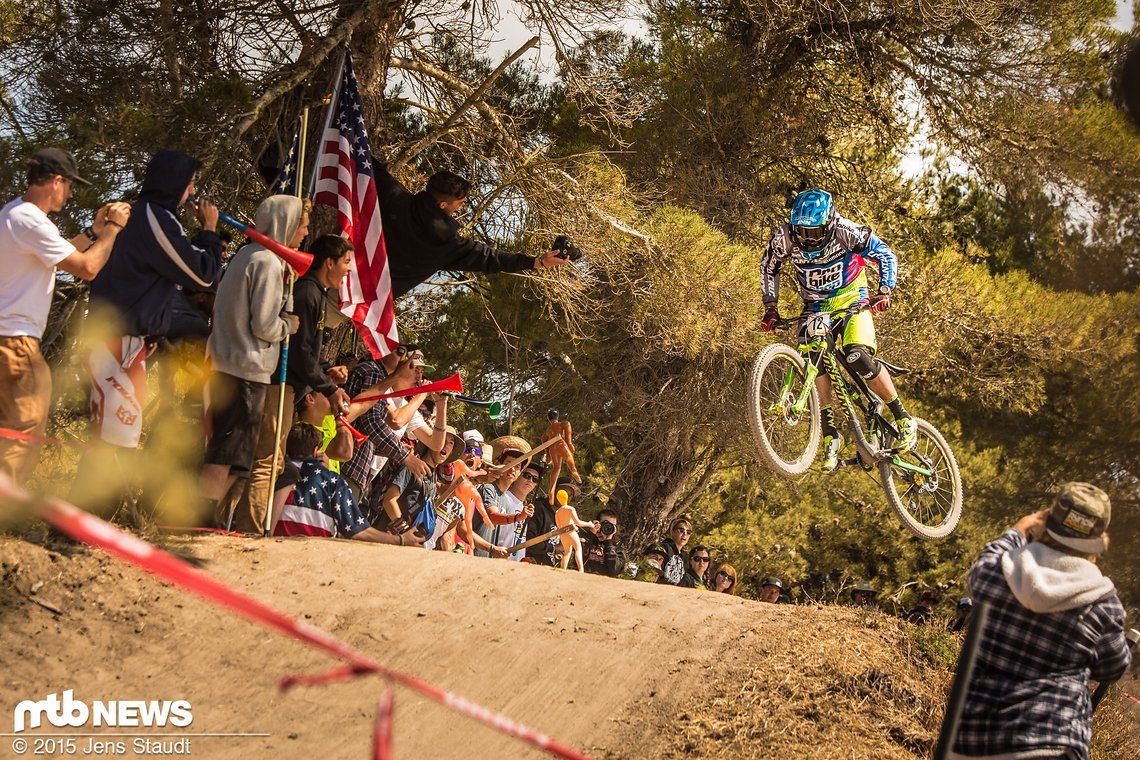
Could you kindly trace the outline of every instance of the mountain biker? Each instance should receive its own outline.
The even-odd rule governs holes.
[[[917,424],[902,405],[889,372],[874,356],[876,343],[872,314],[889,309],[891,292],[896,283],[897,258],[894,252],[866,226],[860,226],[837,214],[831,194],[819,189],[811,189],[796,196],[792,204],[790,222],[776,229],[761,261],[762,295],[766,309],[761,326],[766,331],[772,331],[778,319],[779,272],[784,261],[790,259],[795,268],[796,281],[804,304],[797,337],[802,344],[810,342],[808,331],[811,324],[830,326],[830,312],[842,311],[854,305],[865,305],[869,308],[848,317],[838,347],[849,370],[859,375],[890,409],[900,436],[895,446],[905,452],[917,443]],[[824,452],[821,468],[825,473],[836,469],[844,438],[837,429],[832,407],[831,383],[828,376],[822,373],[814,380],[820,401]],[[865,268],[868,260],[875,262],[879,272],[879,289],[871,296]],[[808,319],[812,314],[819,314],[818,319]]]

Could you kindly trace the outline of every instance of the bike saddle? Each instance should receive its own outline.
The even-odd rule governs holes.
[[[911,373],[911,370],[897,365],[892,364],[880,358],[878,360],[880,364],[887,368],[893,378]]]

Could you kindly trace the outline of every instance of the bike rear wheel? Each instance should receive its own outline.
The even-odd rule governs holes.
[[[810,390],[809,402],[803,412],[797,416],[791,408],[803,392],[805,376],[805,362],[799,352],[787,345],[775,344],[763,349],[754,362],[749,389],[748,406],[749,418],[754,439],[764,461],[777,472],[787,477],[794,477],[804,473],[811,467],[819,447],[821,430],[818,396],[814,386]]]
[[[962,501],[961,475],[952,451],[942,435],[929,422],[915,417],[919,437],[914,448],[907,452],[881,461],[879,467],[883,487],[889,503],[906,528],[922,539],[933,541],[945,538],[954,531],[961,517]],[[905,468],[900,463],[930,471],[930,475]]]

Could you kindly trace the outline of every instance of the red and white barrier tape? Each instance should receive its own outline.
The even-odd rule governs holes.
[[[95,516],[59,500],[51,499],[36,500],[0,474],[0,499],[29,503],[40,517],[71,537],[102,549],[200,597],[265,626],[309,644],[349,663],[351,667],[334,670],[342,679],[373,672],[413,690],[456,711],[553,755],[574,760],[589,760],[588,756],[555,741],[502,715],[415,677],[379,664],[362,653],[318,628],[292,618],[220,582],[208,574],[144,541],[123,532]],[[321,678],[296,677],[288,685],[326,682]]]
[[[394,692],[388,688],[382,695],[377,708],[374,733],[374,760],[392,760],[393,756],[392,751],[393,718],[394,708]]]

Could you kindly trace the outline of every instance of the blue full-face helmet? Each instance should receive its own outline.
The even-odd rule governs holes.
[[[812,189],[801,193],[794,200],[790,215],[791,233],[794,241],[801,249],[807,258],[813,258],[810,254],[817,254],[825,248],[834,234],[837,216],[831,194],[819,189]]]

